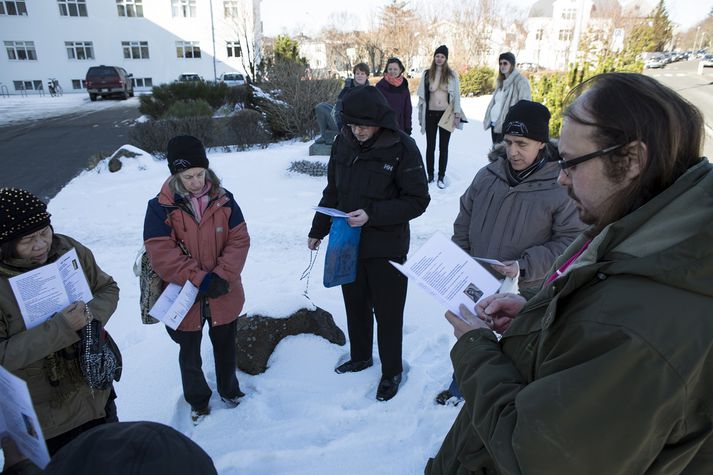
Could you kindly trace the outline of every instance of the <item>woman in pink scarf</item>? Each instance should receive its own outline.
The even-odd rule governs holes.
[[[410,135],[412,131],[412,110],[411,95],[409,89],[408,82],[403,75],[405,69],[401,61],[396,57],[388,59],[385,72],[383,78],[375,85],[384,96],[391,107],[396,113],[397,122],[401,130]]]
[[[197,423],[210,413],[211,391],[203,374],[200,351],[203,327],[207,322],[213,349],[218,394],[226,406],[235,408],[244,394],[240,389],[236,375],[236,351],[235,344],[236,320],[242,310],[245,299],[241,278],[249,247],[250,239],[241,209],[230,192],[221,187],[220,179],[210,168],[203,144],[195,137],[183,135],[170,139],[167,149],[167,160],[171,175],[164,183],[158,196],[149,201],[144,226],[144,242],[151,265],[166,285],[172,283],[182,286],[189,282],[199,289],[196,300],[176,330],[166,327],[170,337],[180,346],[179,361],[185,400],[190,404],[192,421]]]

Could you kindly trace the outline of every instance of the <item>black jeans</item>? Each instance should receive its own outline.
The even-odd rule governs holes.
[[[202,370],[202,360],[200,352],[202,336],[202,331],[175,331],[166,326],[168,334],[180,346],[179,355],[179,363],[181,374],[184,398],[194,409],[199,410],[208,406],[212,392],[207,383]],[[216,326],[211,325],[211,319],[206,319],[209,326],[209,336],[212,342],[218,393],[222,398],[233,398],[239,395],[240,389],[236,374],[236,320],[229,324]]]
[[[116,394],[112,388],[110,395],[105,406],[105,417],[89,421],[77,427],[45,441],[51,457],[62,448],[83,433],[97,426],[108,423],[118,422],[117,410],[115,402]]]
[[[433,180],[434,174],[435,151],[437,131],[439,135],[439,150],[438,177],[439,181],[445,177],[448,158],[448,149],[451,132],[439,127],[438,123],[443,115],[444,111],[437,111],[427,110],[426,115],[426,137],[427,141],[426,156],[427,172],[429,181]]]
[[[490,128],[491,132],[491,136],[493,145],[502,142],[503,138],[504,135],[500,133],[496,133],[494,130],[494,126]]]
[[[357,276],[355,282],[342,286],[347,318],[351,360],[362,361],[372,358],[374,315],[377,322],[377,341],[383,376],[392,377],[402,372],[403,313],[407,292],[407,278],[392,266],[386,258],[358,259]],[[406,259],[393,259],[401,263]]]

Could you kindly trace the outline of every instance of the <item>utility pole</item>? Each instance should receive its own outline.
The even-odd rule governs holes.
[[[212,57],[214,77],[214,83],[217,83],[216,56],[215,30],[214,24],[213,5],[212,0],[209,0],[210,10],[211,31],[212,37],[212,44],[213,48]]]

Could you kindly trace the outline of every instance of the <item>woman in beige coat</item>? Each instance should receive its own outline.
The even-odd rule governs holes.
[[[80,332],[93,317],[105,325],[116,309],[119,297],[119,289],[115,281],[98,266],[91,251],[70,237],[54,233],[45,204],[38,198],[25,190],[14,188],[2,188],[0,192],[0,365],[26,382],[50,453],[53,454],[84,431],[104,423],[117,421],[113,387],[91,390],[80,369],[79,356]],[[28,329],[24,321],[14,294],[9,283],[10,278],[55,261],[74,247],[94,298],[86,304],[80,301],[75,302],[40,324]]]
[[[493,145],[502,141],[503,136],[502,129],[505,118],[510,108],[521,100],[531,100],[531,91],[529,82],[515,67],[516,63],[514,54],[510,52],[506,52],[499,56],[499,71],[496,88],[486,111],[483,123],[485,130],[491,129],[491,134]]]

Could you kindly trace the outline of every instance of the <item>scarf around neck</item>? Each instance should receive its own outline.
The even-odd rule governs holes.
[[[400,87],[403,83],[404,79],[402,75],[398,76],[399,77],[394,78],[389,74],[385,74],[387,75],[384,75],[385,80],[391,85],[395,87]]]
[[[515,186],[519,184],[540,169],[547,163],[547,157],[542,157],[524,170],[518,171],[514,170],[508,159],[506,169],[508,182],[511,186]]]
[[[212,183],[210,180],[206,179],[205,185],[201,191],[196,194],[188,193],[188,199],[193,209],[196,218],[199,223],[204,213],[207,208],[210,198],[208,194],[212,187]]]

